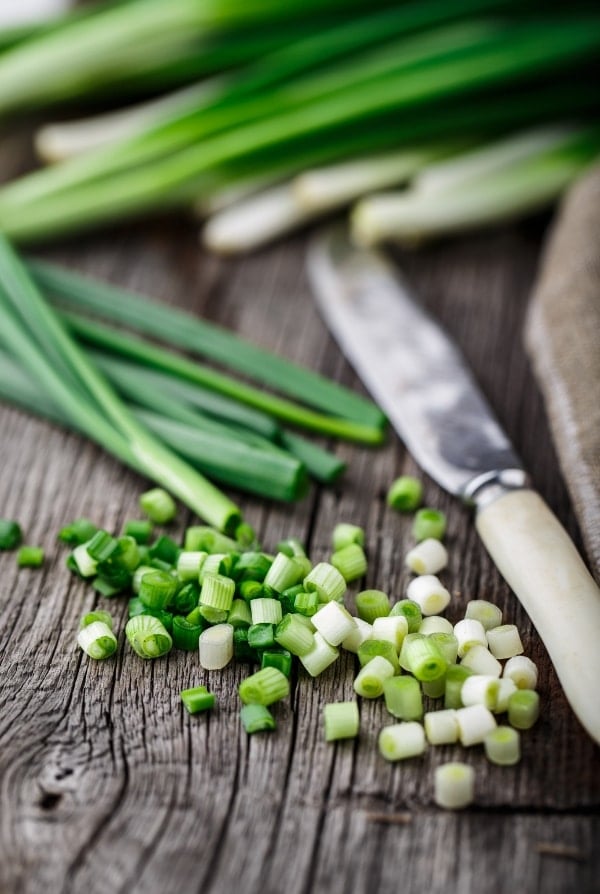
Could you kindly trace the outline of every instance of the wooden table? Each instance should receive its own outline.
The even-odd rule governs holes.
[[[84,514],[112,531],[137,513],[137,497],[148,484],[84,439],[0,405],[0,515],[20,519],[28,542],[44,545],[48,556],[42,570],[16,570],[14,554],[0,554],[1,777],[0,890],[5,894],[21,892],[134,892],[138,894],[280,894],[391,892],[483,894],[598,891],[600,778],[598,752],[570,712],[543,648],[526,615],[499,576],[474,533],[468,511],[426,479],[426,502],[448,512],[450,564],[443,576],[454,597],[447,616],[459,619],[469,598],[486,598],[498,603],[523,634],[527,653],[539,664],[543,716],[535,729],[523,735],[523,758],[519,767],[506,769],[487,764],[480,748],[432,747],[424,757],[391,766],[379,756],[375,744],[380,727],[391,720],[381,701],[362,701],[360,739],[332,745],[324,743],[320,710],[327,701],[352,697],[354,657],[347,653],[315,683],[302,672],[293,678],[291,698],[275,707],[278,731],[249,738],[240,728],[236,687],[248,671],[243,665],[212,674],[202,671],[195,654],[174,652],[161,661],[143,662],[124,644],[113,661],[88,660],[75,643],[80,615],[97,604],[114,612],[120,632],[126,621],[126,599],[105,602],[67,572],[55,535],[62,524]],[[304,269],[304,235],[244,260],[220,261],[200,253],[194,228],[184,221],[167,219],[67,242],[42,254],[215,320],[272,349],[360,389],[313,307]],[[399,259],[425,301],[457,340],[545,498],[578,542],[577,529],[554,454],[541,400],[522,346],[521,330],[544,221],[462,240]],[[366,584],[401,598],[408,580],[402,559],[411,541],[409,519],[386,509],[385,491],[395,476],[418,471],[395,436],[384,449],[371,451],[340,444],[334,448],[350,462],[345,481],[334,489],[313,487],[308,497],[291,508],[242,497],[244,511],[268,550],[289,534],[302,538],[316,561],[327,558],[333,524],[343,519],[366,527],[369,564]],[[463,813],[444,812],[433,805],[433,768],[451,759],[465,759],[476,768],[477,802]],[[181,707],[180,689],[205,682],[217,696],[218,708],[209,716],[190,717]],[[179,536],[192,517],[181,509],[174,531]]]

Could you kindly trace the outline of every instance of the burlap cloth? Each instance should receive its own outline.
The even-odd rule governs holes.
[[[562,469],[578,519],[592,572],[600,581],[600,164],[595,164],[571,189],[563,201],[546,242],[526,321],[525,340],[547,408],[551,429]]]

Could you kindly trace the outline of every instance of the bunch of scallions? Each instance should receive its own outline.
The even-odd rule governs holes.
[[[360,395],[248,343],[217,326],[171,308],[47,264],[25,263],[0,233],[0,398],[86,435],[123,462],[169,491],[214,527],[234,535],[242,521],[240,509],[212,481],[271,499],[291,501],[305,495],[310,477],[322,483],[334,482],[346,466],[338,457],[297,433],[297,429],[374,445],[383,441],[385,420],[378,408]],[[172,348],[196,353],[275,390],[279,394],[240,381],[210,366],[192,361]],[[144,340],[143,335],[162,340],[169,348]]]
[[[341,207],[351,207],[354,236],[366,244],[388,239],[417,244],[426,238],[521,215],[549,204],[600,151],[596,62],[600,45],[600,13],[586,0],[548,4],[533,0],[286,0],[120,0],[88,6],[37,32],[6,37],[0,55],[0,116],[61,103],[109,103],[113,108],[95,117],[42,126],[35,141],[40,155],[52,164],[0,188],[0,230],[16,241],[32,242],[135,216],[175,208],[193,209],[202,219],[205,245],[223,252],[245,251]]]

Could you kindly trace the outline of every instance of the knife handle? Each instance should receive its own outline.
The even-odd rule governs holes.
[[[524,489],[510,491],[478,509],[476,519],[478,533],[499,570],[526,610],[546,647],[566,696],[579,720],[594,740],[600,744],[600,590],[589,573],[568,534],[539,495],[531,490]]]

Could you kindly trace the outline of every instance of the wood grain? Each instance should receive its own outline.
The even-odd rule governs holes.
[[[544,715],[537,727],[523,737],[523,763],[508,770],[486,764],[480,749],[432,748],[423,758],[398,765],[385,764],[374,748],[378,731],[389,719],[381,702],[362,702],[359,741],[327,745],[323,740],[320,715],[323,703],[352,696],[353,657],[346,654],[315,683],[301,671],[294,679],[290,701],[275,707],[279,730],[273,735],[247,737],[240,728],[236,687],[248,670],[240,665],[214,675],[201,670],[195,655],[175,652],[157,662],[142,662],[123,643],[115,659],[100,663],[87,660],[74,644],[79,617],[96,604],[111,609],[122,632],[127,612],[123,600],[102,600],[68,574],[54,536],[63,522],[84,514],[112,530],[136,514],[137,497],[147,483],[82,439],[0,405],[0,515],[19,518],[30,542],[45,546],[48,556],[44,569],[16,571],[13,554],[0,554],[1,667],[0,762],[0,891],[15,894],[101,892],[243,894],[457,891],[461,894],[597,891],[600,782],[598,752],[568,709],[538,636],[478,542],[466,510],[426,479],[426,502],[448,512],[450,563],[444,578],[454,597],[448,616],[458,620],[469,598],[489,598],[522,630],[527,652],[540,666]],[[318,317],[306,285],[303,235],[245,260],[222,262],[199,252],[193,228],[185,222],[166,219],[107,232],[40,254],[203,315],[361,390]],[[398,258],[426,303],[458,341],[532,475],[535,484],[579,544],[579,536],[549,437],[543,407],[521,344],[521,326],[539,247],[542,222],[474,237]],[[409,581],[402,559],[411,541],[410,520],[387,509],[384,494],[395,475],[419,472],[395,437],[377,452],[341,444],[334,447],[350,464],[345,481],[332,490],[316,487],[294,508],[241,497],[248,520],[257,527],[265,548],[292,534],[305,540],[315,560],[327,557],[333,523],[344,519],[366,527],[369,568],[365,583],[400,597]],[[439,812],[432,801],[432,770],[443,761],[464,758],[477,768],[476,806],[460,814]],[[217,696],[218,707],[210,716],[188,717],[179,701],[180,688],[206,682]],[[179,536],[191,518],[182,510],[174,532]]]

